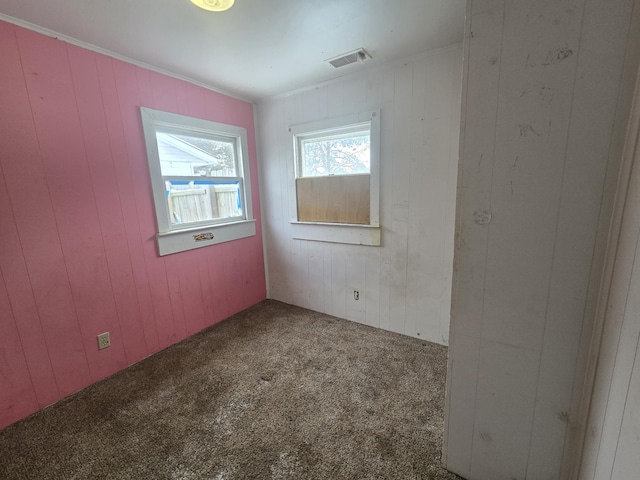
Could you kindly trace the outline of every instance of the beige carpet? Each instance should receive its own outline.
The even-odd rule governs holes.
[[[440,346],[272,301],[265,301],[0,432],[0,479],[203,479],[226,480],[263,479],[457,479],[440,467],[447,349]]]

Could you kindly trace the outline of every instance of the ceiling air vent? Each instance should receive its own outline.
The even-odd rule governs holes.
[[[362,48],[345,54],[344,54],[332,59],[327,60],[328,63],[335,68],[339,68],[351,64],[358,62],[361,63],[371,58],[371,55]]]

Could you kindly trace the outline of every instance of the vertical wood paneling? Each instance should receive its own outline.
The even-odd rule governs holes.
[[[134,197],[134,185],[128,168],[129,159],[125,141],[114,68],[114,62],[109,58],[101,56],[95,58],[99,76],[103,108],[110,145],[117,187],[117,196],[122,214],[125,232],[125,239],[128,250],[128,256],[119,257],[123,263],[127,265],[125,274],[127,281],[122,287],[134,286],[130,291],[137,301],[139,312],[134,309],[132,315],[138,315],[143,326],[145,342],[149,353],[159,350],[159,343],[158,330],[143,253],[140,231]]]
[[[341,244],[331,244],[331,314],[345,319],[346,313],[346,246]]]
[[[66,266],[69,278],[79,331],[84,343],[84,349],[92,380],[96,381],[113,373],[126,365],[122,341],[107,352],[99,352],[96,347],[96,335],[107,329],[113,329],[115,338],[119,337],[118,320],[109,275],[93,189],[90,175],[77,106],[78,99],[74,88],[67,46],[61,42],[50,42],[44,36],[26,31],[23,40],[28,49],[22,56],[25,69],[37,71],[38,75],[27,76],[27,88],[31,97],[41,100],[32,103],[37,134]],[[63,166],[60,162],[61,158],[66,159]]]
[[[252,105],[4,23],[0,21],[0,125],[3,134],[0,138],[0,257],[0,355],[11,359],[1,365],[2,395],[0,406],[0,428],[5,426],[171,344],[265,298],[265,290],[261,232],[255,237],[159,258],[155,246],[156,226],[139,111],[141,105],[218,121],[228,121],[247,129],[253,192],[253,206],[256,216],[260,212]],[[98,351],[96,334],[110,331],[112,347]]]
[[[11,272],[11,265],[7,264],[5,257],[9,250],[5,245],[5,240],[15,244],[15,226],[11,213],[11,208],[1,167],[0,170],[0,222],[3,232],[0,237],[0,340],[0,357],[2,361],[0,365],[0,390],[4,393],[0,398],[0,424],[8,423],[15,416],[24,417],[37,410],[39,406],[39,400],[33,387],[29,370],[29,366],[22,347],[22,341],[16,323],[16,316],[13,312],[3,271]],[[11,402],[11,398],[20,398],[24,401],[17,405]],[[16,252],[18,262],[24,262],[22,255]],[[28,303],[32,303],[32,298],[27,298]],[[47,365],[49,372],[51,365]],[[20,267],[20,273],[24,270]],[[14,238],[7,238],[9,235]],[[4,232],[6,228],[9,232]]]
[[[490,341],[481,341],[479,360],[477,387],[477,403],[483,406],[491,404],[491,408],[476,408],[475,425],[476,434],[473,445],[469,478],[485,479],[494,478],[526,478],[529,437],[527,430],[531,428],[535,394],[535,384],[529,380],[537,374],[538,362],[537,352]],[[497,392],[509,392],[505,394],[497,394]],[[497,472],[510,472],[506,475]],[[505,423],[504,418],[511,420]],[[513,422],[514,417],[519,421]]]
[[[381,276],[381,258],[383,248],[365,248],[364,253],[366,258],[365,263],[365,292],[360,292],[365,304],[365,323],[375,327],[380,327],[381,323],[383,302],[380,297],[387,292],[381,287],[383,280]],[[367,75],[365,82],[365,106],[382,105],[383,93],[383,72],[377,71]],[[387,162],[383,162],[380,169],[381,185],[380,201],[387,195],[384,191],[385,179],[392,168]],[[384,218],[388,218],[384,211],[386,204],[380,203],[380,211],[381,225],[385,225]],[[384,232],[384,227],[382,237],[383,246],[385,245]],[[384,141],[380,140],[383,147]],[[384,114],[381,119],[384,120]]]
[[[479,365],[480,359],[480,338],[452,332],[450,340],[447,382],[447,398],[446,405],[450,412],[455,412],[455,415],[448,415],[445,424],[445,436],[443,450],[443,460],[447,468],[466,478],[470,475],[472,462],[471,461],[473,448],[475,415],[478,380],[478,368],[470,367]]]
[[[425,117],[426,113],[425,104],[425,99],[428,82],[427,77],[427,60],[414,62],[412,74],[412,90],[410,114],[409,168],[411,172],[420,172],[420,175],[414,174],[409,176],[408,189],[408,219],[407,256],[410,260],[407,266],[407,279],[405,330],[412,335],[421,335],[417,327],[418,315],[423,315],[418,306],[420,301],[421,279],[424,262],[424,257],[421,245],[421,218],[420,214],[425,208],[422,199],[423,192],[427,190],[423,181],[424,170],[427,166],[423,159],[426,145],[425,132]],[[432,320],[439,322],[438,315]],[[432,319],[431,314],[428,319]]]
[[[183,306],[185,319],[186,335],[189,336],[201,330],[207,326],[204,315],[204,309],[202,300],[201,279],[199,273],[198,264],[193,261],[198,257],[191,255],[185,255],[183,259],[178,266],[178,274],[180,289],[183,300]]]
[[[224,259],[220,258],[212,252],[207,255],[207,263],[209,271],[209,276],[211,283],[211,291],[213,308],[215,315],[215,321],[218,321],[226,317],[231,311],[226,289],[226,283],[224,267]]]
[[[617,444],[615,461],[611,479],[617,479],[632,478],[637,472],[637,453],[640,449],[640,401],[640,342],[636,342],[635,353],[635,362],[632,368],[620,433],[619,439]]]
[[[585,444],[578,478],[582,480],[632,478],[637,472],[637,453],[640,446],[640,328],[640,217],[639,213],[640,197],[640,98],[638,87],[640,81],[638,77],[619,181],[619,193],[616,197],[610,244],[608,248],[607,265],[609,285],[601,294],[603,322],[596,374],[592,394]]]
[[[110,354],[124,353],[124,357],[117,358],[120,369],[124,365],[139,361],[148,354],[146,341],[139,341],[144,335],[136,297],[132,296],[133,286],[130,281],[129,251],[127,245],[120,201],[114,201],[113,193],[117,188],[101,95],[99,77],[94,55],[84,49],[69,47],[68,52],[84,146],[88,163],[101,233],[103,247],[107,262],[109,274],[109,287],[113,292],[117,312],[107,311],[104,319],[98,322],[100,329],[109,331],[115,348]]]
[[[39,407],[51,404],[58,398],[59,392],[48,350],[34,291],[30,279],[25,254],[35,251],[28,244],[22,245],[19,236],[19,224],[23,233],[36,233],[37,229],[29,222],[17,222],[15,216],[29,212],[23,200],[35,185],[42,187],[45,183],[39,163],[39,156],[37,145],[29,140],[35,135],[14,29],[0,23],[0,54],[4,68],[0,69],[0,83],[6,87],[0,90],[0,104],[5,115],[0,115],[0,149],[3,153],[0,157],[0,205],[0,226],[0,270],[10,280],[6,286],[13,317],[22,342],[31,348],[24,349],[25,358],[30,371]],[[34,224],[40,220],[48,224],[47,231],[55,236],[55,227],[47,192],[38,187],[34,192],[39,200],[46,202],[31,218]],[[11,204],[10,191],[14,191],[13,200],[19,202],[15,207]],[[21,163],[7,162],[11,158],[21,158]],[[46,261],[46,252],[40,259]],[[24,228],[34,228],[30,232]],[[12,419],[7,417],[6,424]],[[47,253],[55,251],[55,247]],[[12,185],[7,184],[13,179]]]
[[[322,243],[323,261],[323,284],[325,305],[321,311],[325,313],[332,314],[332,287],[332,258],[331,254],[332,250],[332,245],[329,243]]]
[[[296,278],[301,279],[297,282],[288,282],[290,286],[292,299],[294,304],[308,308],[309,303],[308,258],[305,252],[306,248],[307,242],[302,240],[290,239],[290,267],[288,271],[289,278]]]
[[[380,177],[380,216],[382,248],[380,252],[380,328],[390,330],[391,280],[391,253],[394,241],[393,228],[393,175],[395,158],[394,153],[394,121],[395,87],[395,69],[385,69],[382,73],[381,106]],[[387,161],[381,159],[392,159]]]
[[[604,228],[599,228],[602,200],[614,192],[605,189],[608,166],[620,161],[609,152],[620,150],[611,142],[622,125],[615,123],[619,106],[625,49],[638,47],[628,45],[632,1],[620,0],[613,2],[510,2],[502,0],[470,0],[467,19],[462,152],[459,166],[455,264],[452,300],[451,345],[447,399],[446,466],[471,480],[490,478],[568,478],[580,398],[572,398],[584,382],[579,349],[589,332],[588,293],[598,291],[599,276],[592,277],[592,267],[602,264]]]
[[[15,28],[24,74],[23,84],[27,83],[28,100],[22,98],[12,106],[17,109],[33,108],[33,125],[30,120],[20,126],[29,129],[17,138],[11,136],[12,144],[19,148],[12,158],[2,154],[4,173],[12,203],[19,234],[40,319],[59,392],[63,397],[92,382],[82,336],[72,295],[72,290],[61,242],[59,227],[54,211],[52,188],[57,186],[60,195],[60,188],[45,174],[44,157],[51,154],[45,146],[39,146],[40,134],[38,127],[44,126],[44,119],[38,115],[38,102],[44,102],[43,95],[35,95],[29,89],[27,78],[39,77],[41,67],[32,63],[29,53],[41,54],[38,43],[41,37],[34,33]],[[59,118],[53,113],[52,123],[61,123]],[[40,153],[31,154],[36,144]],[[11,117],[10,110],[3,110],[3,114]],[[64,55],[65,51],[58,50],[58,55]],[[13,158],[19,158],[22,162],[14,162]],[[30,147],[35,137],[39,140]],[[33,188],[34,181],[40,188]],[[57,101],[55,97],[47,100]]]
[[[309,308],[315,311],[324,311],[325,296],[324,291],[325,286],[324,279],[324,263],[323,248],[321,242],[309,242],[308,247],[309,290]]]
[[[461,68],[460,46],[453,46],[375,71],[350,76],[281,98],[268,99],[258,104],[263,168],[264,204],[271,297],[363,323],[446,344],[448,340],[450,285],[453,250],[452,243],[456,177],[457,145],[452,139],[458,139],[460,81],[453,82],[453,71]],[[288,126],[374,108],[381,108],[381,205],[382,244],[381,248],[292,240],[288,221],[296,218],[292,140]],[[354,300],[353,290],[359,290],[360,300]],[[444,230],[450,233],[446,243]]]
[[[462,95],[458,96],[456,92],[462,92],[462,80],[463,64],[452,57],[449,62],[452,64],[451,75],[452,94],[456,100],[451,105],[449,121],[450,125],[449,129],[450,133],[448,156],[459,155],[460,131],[463,127],[464,121],[460,116]],[[447,262],[443,262],[444,282],[445,289],[441,298],[440,336],[444,340],[449,338],[450,328],[450,316],[452,308],[451,300],[453,271],[447,269]],[[447,176],[450,185],[446,188],[447,194],[446,204],[456,205],[458,178],[458,162],[449,162]],[[455,244],[455,209],[448,209],[445,215],[445,224],[449,226],[444,232],[444,245]]]
[[[621,2],[612,12],[609,5],[598,3],[587,3],[582,17],[583,29],[577,54],[576,75],[573,98],[572,119],[590,118],[586,124],[572,122],[568,134],[563,180],[557,223],[557,229],[549,291],[538,385],[538,392],[528,473],[533,476],[549,476],[554,473],[550,466],[563,460],[548,438],[566,438],[570,424],[558,420],[559,412],[576,412],[582,399],[573,397],[573,383],[576,373],[581,336],[590,332],[591,318],[583,314],[589,291],[591,264],[583,259],[592,257],[597,240],[599,218],[591,214],[602,205],[607,168],[620,162],[616,157],[609,164],[598,160],[608,156],[612,143],[613,126],[621,87],[621,75],[611,79],[610,72],[623,70],[624,55],[610,55],[610,51],[625,51],[631,18],[632,2]],[[590,33],[595,28],[611,32],[605,42]],[[579,245],[574,241],[575,237],[584,239]],[[562,18],[565,23],[575,20]],[[575,192],[570,196],[563,192]]]
[[[135,251],[131,255],[137,259],[137,263],[150,294],[150,303],[158,337],[159,348],[165,348],[175,341],[175,331],[164,260],[153,261],[156,248],[153,242],[153,236],[147,223],[140,220],[144,217],[138,207],[144,200],[140,193],[147,190],[148,198],[151,198],[150,187],[131,182],[131,195],[127,197],[128,203],[124,208],[131,211],[131,219],[133,234],[132,242],[136,242]],[[138,112],[134,105],[148,106],[152,99],[139,99],[137,68],[126,63],[112,62],[119,109],[117,121],[121,124],[123,145],[126,151],[127,164],[123,166],[125,175],[131,175],[135,178],[142,178],[142,170],[138,164],[144,154],[143,147],[137,144],[138,136],[136,132]],[[149,86],[144,84],[142,90],[145,94],[149,92]]]
[[[365,284],[365,291],[360,293],[365,303],[365,323],[374,327],[380,327],[380,286],[381,282],[380,271],[380,249],[372,249],[365,249],[365,270],[364,274]]]
[[[390,249],[389,272],[390,303],[389,318],[389,330],[401,333],[405,332],[407,274],[408,262],[407,254],[408,240],[409,206],[409,181],[411,177],[410,152],[411,118],[413,63],[406,63],[395,70],[394,87],[394,101],[393,110],[387,114],[393,115],[393,147],[391,155],[383,158],[393,158],[391,206],[391,220],[390,224],[393,235]]]
[[[2,321],[0,321],[0,334],[3,341],[0,347],[0,357],[2,361],[0,365],[0,388],[3,393],[0,397],[0,424],[9,423],[14,417],[25,417],[38,409],[38,402],[32,385],[28,367],[22,348],[22,344],[15,323],[15,319],[11,310],[4,278],[0,271],[0,312],[2,312]],[[21,403],[12,402],[12,398],[22,398]]]
[[[186,337],[187,333],[187,329],[183,299],[183,294],[180,282],[180,272],[181,260],[173,256],[167,256],[163,262],[166,273],[166,277],[168,286],[168,290],[171,307],[171,318],[172,322],[170,335],[166,338],[169,344],[173,343]]]
[[[495,131],[495,120],[498,102],[498,93],[495,87],[499,81],[503,10],[503,0],[485,2],[484,8],[478,8],[481,12],[466,16],[470,31],[474,31],[473,42],[469,42],[465,67],[468,80],[462,87],[467,98],[463,118],[465,126],[464,137],[461,142],[460,165],[458,178],[457,217],[456,232],[470,241],[458,242],[456,246],[453,284],[455,288],[473,289],[473,291],[452,303],[452,316],[461,319],[451,324],[451,333],[461,324],[466,335],[479,336],[482,323],[484,270],[488,226],[472,222],[461,222],[459,218],[471,216],[475,212],[490,211],[490,198]],[[472,90],[468,89],[469,84],[475,85]]]
[[[180,285],[185,300],[184,307],[186,330],[188,336],[205,328],[207,324],[205,313],[205,309],[207,301],[202,295],[204,286],[205,279],[201,275],[201,266],[198,260],[199,256],[197,252],[192,250],[183,255],[179,270]],[[193,114],[189,100],[188,86],[184,83],[171,78],[171,86],[175,92],[176,104],[176,112],[183,115],[190,116],[198,116],[197,111]],[[208,275],[206,281],[208,287]],[[155,96],[159,95],[156,91]]]
[[[360,247],[352,245],[345,245],[345,292],[346,296],[345,303],[345,316],[344,318],[362,323],[366,323],[365,312],[365,299],[361,298],[356,301],[354,297],[354,291],[362,292],[363,296],[366,289],[366,258],[364,253]]]

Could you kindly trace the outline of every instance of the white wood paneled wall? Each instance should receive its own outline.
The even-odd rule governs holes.
[[[287,96],[265,100],[258,104],[259,143],[263,200],[262,204],[269,278],[269,296],[274,299],[370,325],[443,344],[448,343],[456,181],[459,138],[462,50],[461,45],[454,45],[401,62],[350,76]],[[292,239],[289,221],[296,218],[292,140],[288,126],[352,113],[375,108],[381,108],[381,203],[382,247],[373,247],[308,241]],[[354,300],[353,290],[359,290],[360,301]]]
[[[631,35],[633,0],[574,0],[542,1],[474,0],[468,1],[463,90],[463,125],[459,174],[446,425],[445,466],[471,480],[569,479],[576,433],[582,428],[576,421],[605,248],[612,201],[633,84],[624,65],[637,65],[637,36]]]
[[[606,281],[612,288],[603,289],[599,314],[603,320],[602,336],[597,335],[593,345],[599,345],[597,369],[579,480],[624,480],[638,477],[640,445],[640,106],[640,78],[639,74],[619,183],[607,260]]]

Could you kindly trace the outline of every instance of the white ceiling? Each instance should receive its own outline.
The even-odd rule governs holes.
[[[459,42],[463,35],[465,0],[237,0],[229,11],[221,13],[207,12],[196,7],[188,0],[0,0],[0,13],[129,58],[194,80],[248,99],[257,99],[298,89],[389,61]],[[365,48],[374,58],[365,65],[351,65],[337,70],[327,64],[326,60],[361,47]]]

